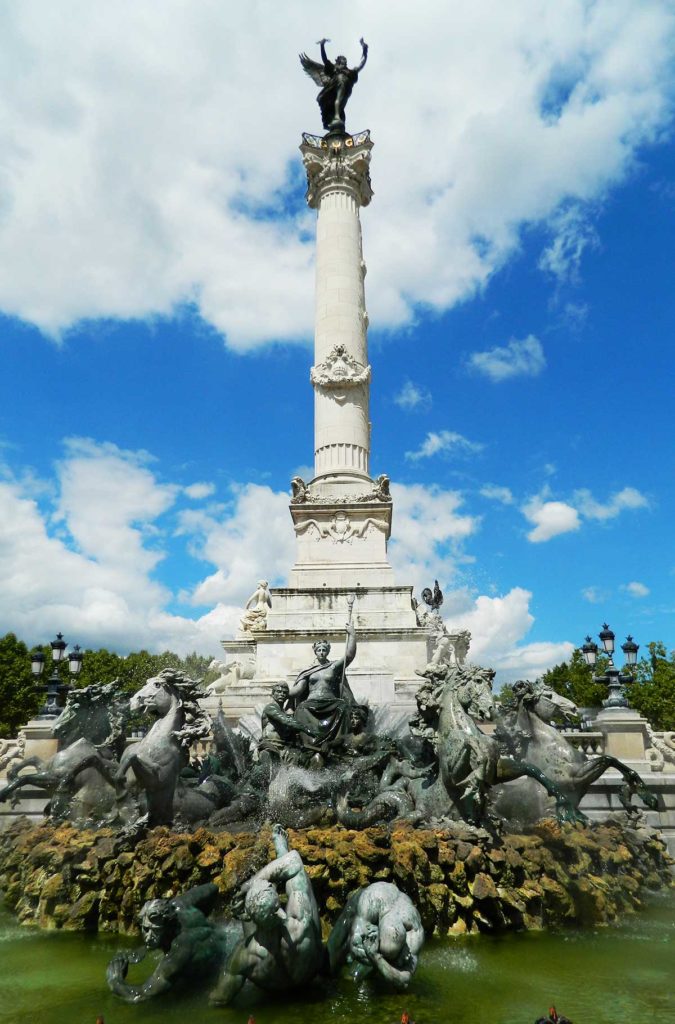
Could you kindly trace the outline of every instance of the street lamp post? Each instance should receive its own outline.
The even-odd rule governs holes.
[[[607,683],[609,691],[607,699],[603,701],[603,708],[626,708],[630,706],[623,689],[624,685],[635,680],[631,670],[636,663],[639,646],[633,640],[632,636],[628,635],[625,642],[621,647],[624,654],[629,671],[623,672],[616,668],[613,661],[613,656],[615,648],[615,634],[605,622],[599,636],[602,647],[602,651],[608,658],[608,662],[605,672],[600,675],[593,674],[593,681]],[[589,635],[581,649],[586,663],[590,667],[594,669],[599,648]]]
[[[59,703],[59,697],[66,694],[70,688],[70,684],[62,682],[58,670],[58,663],[64,660],[67,645],[61,633],[58,633],[55,640],[51,642],[52,662],[52,671],[46,683],[39,684],[39,688],[46,694],[46,701],[37,717],[41,719],[57,718],[63,709]],[[67,656],[70,675],[75,678],[79,673],[82,667],[83,655],[77,644]],[[45,658],[42,648],[38,647],[31,657],[31,670],[37,682],[44,672]]]

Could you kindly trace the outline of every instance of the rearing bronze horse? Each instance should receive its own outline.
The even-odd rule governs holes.
[[[525,776],[534,779],[556,800],[556,814],[560,820],[576,821],[584,819],[560,786],[538,767],[528,761],[503,755],[496,740],[482,732],[474,720],[488,720],[494,717],[495,706],[491,689],[494,671],[473,666],[452,665],[435,675],[439,689],[438,754],[440,776],[447,792],[465,820],[476,825],[486,822],[488,793],[495,785]]]

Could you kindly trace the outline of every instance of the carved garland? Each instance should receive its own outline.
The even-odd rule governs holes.
[[[371,376],[371,367],[362,365],[342,344],[337,344],[330,352],[323,363],[311,368],[310,377],[312,385],[328,389],[337,388],[352,387],[368,383]]]

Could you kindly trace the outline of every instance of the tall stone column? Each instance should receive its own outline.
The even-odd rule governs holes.
[[[315,396],[315,475],[308,485],[295,480],[291,509],[297,541],[297,561],[291,573],[291,586],[304,588],[385,586],[393,584],[392,570],[385,549],[391,530],[391,501],[387,477],[370,478],[370,441],[369,394],[371,373],[367,351],[367,319],[364,288],[365,266],[362,249],[360,211],[372,198],[369,170],[372,145],[368,131],[355,135],[303,136],[301,151],[308,179],[307,202],[317,213],[315,363],[310,374]]]
[[[315,393],[315,481],[347,483],[351,480],[361,484],[369,477],[370,436],[369,405],[370,370],[367,354],[367,318],[364,288],[365,266],[363,259],[359,210],[370,203],[372,195],[369,172],[372,145],[368,131],[359,135],[319,138],[305,135],[301,150],[308,178],[307,203],[317,211],[315,357],[311,378]]]

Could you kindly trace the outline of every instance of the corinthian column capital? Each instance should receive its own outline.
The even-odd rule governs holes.
[[[352,136],[345,136],[322,138],[305,134],[300,149],[307,176],[308,185],[306,199],[310,208],[318,208],[324,194],[337,190],[350,193],[359,206],[368,206],[373,196],[369,171],[372,144],[368,131]]]

